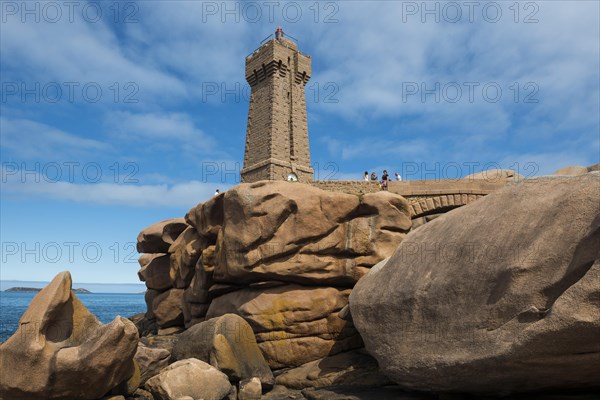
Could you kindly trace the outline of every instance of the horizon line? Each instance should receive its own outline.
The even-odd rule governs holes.
[[[130,283],[126,282],[115,283],[103,282],[75,282],[75,281],[71,284],[75,285],[76,284],[80,285],[83,284],[90,284],[99,285],[97,284],[106,285],[145,285],[142,281]],[[5,282],[20,282],[43,283],[49,283],[52,281],[35,281],[31,280],[11,279],[0,279],[0,283]]]

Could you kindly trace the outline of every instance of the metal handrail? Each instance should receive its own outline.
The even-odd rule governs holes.
[[[269,35],[264,39],[260,42],[260,45],[264,44],[266,41],[275,36],[273,35],[275,34],[271,34]]]
[[[258,48],[251,53],[246,56],[246,60],[248,58],[257,52],[263,44],[275,36],[274,34],[270,34],[260,42],[260,44],[259,48]],[[289,38],[293,40],[298,46],[299,44],[299,40],[294,37],[286,33],[284,37],[285,38]]]
[[[300,44],[299,43],[298,39],[297,39],[294,37],[286,33],[284,37],[287,38],[291,38],[294,42],[295,40],[296,44]]]

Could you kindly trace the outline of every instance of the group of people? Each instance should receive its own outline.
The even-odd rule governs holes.
[[[382,179],[381,177],[380,186],[382,190],[388,190],[388,182],[390,179],[387,170],[383,170]],[[378,181],[378,176],[374,171],[369,175],[368,171],[364,171],[364,181]],[[402,179],[399,173],[397,171],[395,174],[395,181],[401,181]],[[214,196],[220,195],[220,190],[216,189]]]
[[[388,182],[390,179],[387,170],[383,170],[383,174],[381,179],[380,184],[382,190],[388,190]],[[372,172],[370,176],[369,175],[368,171],[365,171],[364,176],[364,180],[367,181],[378,181],[378,177],[376,173]],[[402,180],[400,175],[397,171],[395,174],[395,179],[396,181],[400,181]]]

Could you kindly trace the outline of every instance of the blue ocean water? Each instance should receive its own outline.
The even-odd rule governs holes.
[[[117,315],[128,317],[132,315],[146,311],[146,307],[143,294],[91,293],[93,294],[77,294],[78,299],[104,324],[111,322]],[[31,301],[37,293],[0,292],[0,342],[4,342],[15,333],[18,327],[19,320],[28,307]]]

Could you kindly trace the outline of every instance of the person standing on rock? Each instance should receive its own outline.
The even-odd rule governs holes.
[[[218,189],[217,188],[214,194],[214,196],[216,196],[220,194],[220,190]]]
[[[364,174],[364,178],[363,176],[364,181],[369,181],[369,176],[368,171],[365,171]]]
[[[388,189],[388,183],[389,177],[387,171],[388,170],[384,170],[382,175],[382,179],[381,184],[382,190],[387,191]]]

